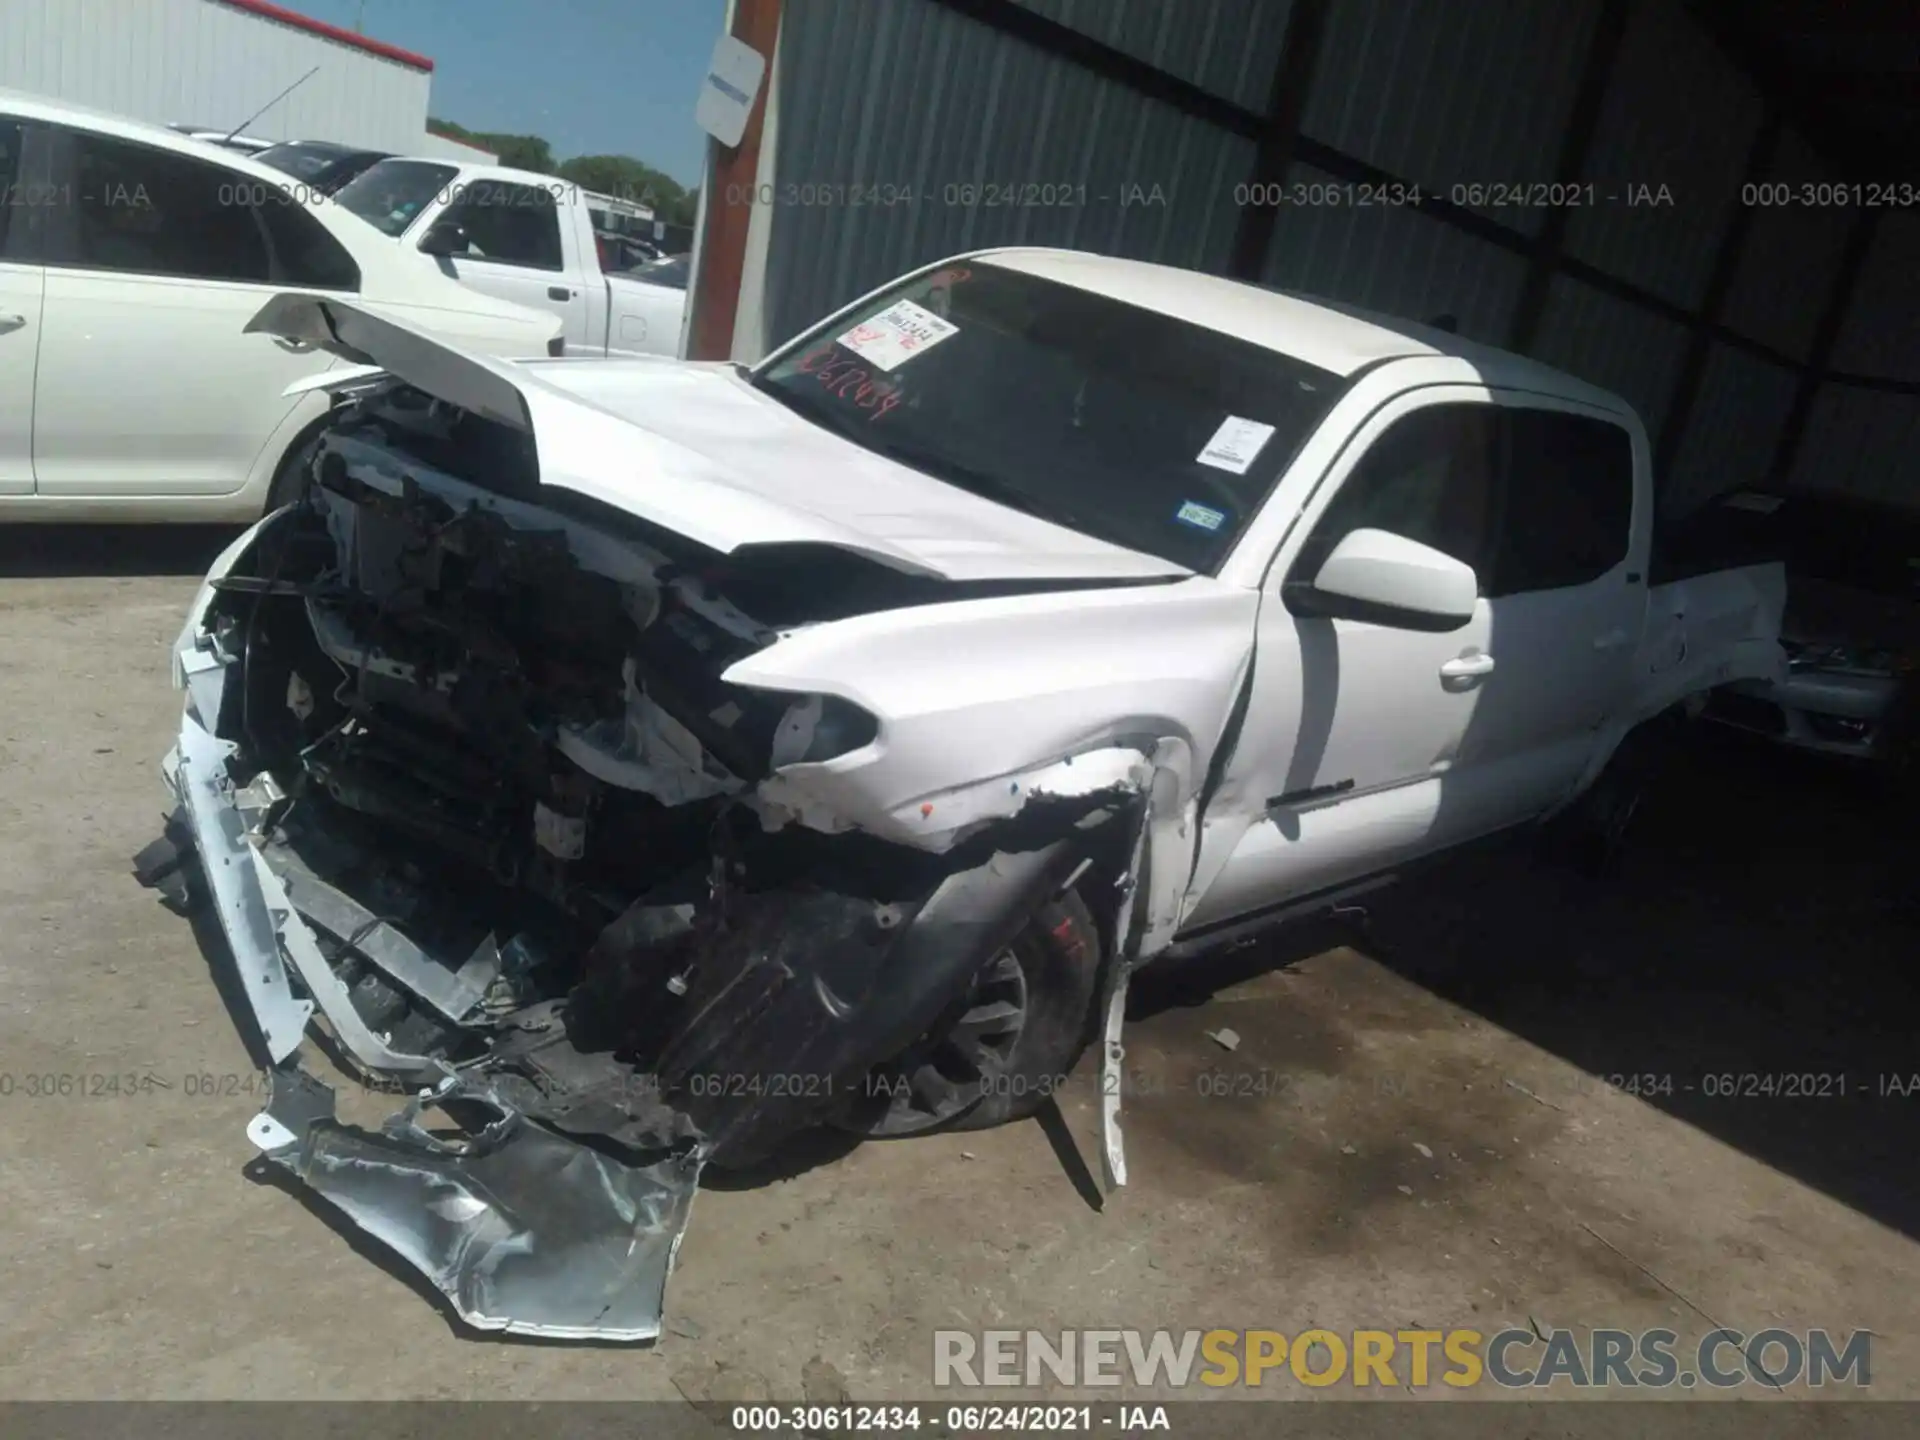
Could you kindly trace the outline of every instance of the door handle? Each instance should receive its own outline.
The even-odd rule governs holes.
[[[1618,648],[1628,643],[1630,637],[1624,629],[1616,628],[1593,639],[1593,648],[1599,652]]]
[[[8,314],[0,314],[0,333],[9,333],[27,326],[27,318],[22,314],[10,313]]]
[[[1496,666],[1493,657],[1483,652],[1470,652],[1441,664],[1439,674],[1446,679],[1476,678],[1491,673]]]
[[[573,298],[573,292],[567,287],[554,285],[548,287],[547,294],[550,299],[558,301],[564,301]]]
[[[317,348],[313,343],[285,336],[274,336],[274,344],[291,353],[302,354],[311,352]]]

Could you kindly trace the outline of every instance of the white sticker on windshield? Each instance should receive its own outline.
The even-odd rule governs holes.
[[[1206,446],[1196,458],[1198,463],[1244,475],[1275,431],[1275,426],[1244,418],[1230,415],[1222,423]]]
[[[890,372],[907,360],[957,333],[957,326],[922,307],[903,299],[841,335],[838,343],[854,351],[880,370]]]

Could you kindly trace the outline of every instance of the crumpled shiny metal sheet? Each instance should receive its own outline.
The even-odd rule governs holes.
[[[456,1082],[409,1104],[376,1133],[335,1120],[332,1090],[291,1067],[275,1070],[271,1102],[249,1129],[269,1161],[287,1170],[414,1267],[450,1300],[462,1319],[480,1329],[557,1338],[642,1341],[659,1336],[667,1278],[688,1220],[703,1158],[695,1151],[636,1167],[542,1127],[493,1100],[483,1084]],[[424,1108],[462,1100],[491,1107],[499,1118],[458,1146],[426,1130],[420,1118]]]

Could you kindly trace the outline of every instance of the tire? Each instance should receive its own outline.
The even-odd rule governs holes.
[[[1551,823],[1550,846],[1580,872],[1594,879],[1608,879],[1617,875],[1628,846],[1633,823],[1647,793],[1671,758],[1678,741],[1679,720],[1665,714],[1645,723],[1624,737],[1612,758],[1587,791]]]
[[[871,1071],[859,1102],[836,1118],[836,1127],[872,1138],[896,1138],[944,1131],[985,1129],[1032,1115],[1056,1092],[1087,1043],[1101,948],[1099,929],[1077,891],[1042,903],[1013,942],[984,965],[968,989],[914,1047]]]

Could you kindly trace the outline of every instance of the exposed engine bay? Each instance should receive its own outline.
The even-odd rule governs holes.
[[[825,764],[874,743],[881,722],[847,698],[729,684],[728,667],[806,626],[878,610],[964,598],[963,586],[894,572],[845,554],[720,556],[614,510],[540,489],[528,436],[385,377],[345,398],[314,451],[307,498],[261,523],[207,582],[177,657],[189,708],[169,773],[182,803],[171,836],[139,863],[154,884],[191,856],[228,937],[272,1064],[272,1101],[249,1130],[259,1148],[425,1272],[471,1324],[548,1335],[647,1339],[702,1165],[754,1165],[796,1133],[825,1124],[865,1134],[905,1134],[967,1112],[1016,1066],[1023,980],[1008,960],[1039,914],[1087,968],[1082,1041],[1099,1028],[1095,969],[1124,942],[1148,803],[1143,757],[1121,749],[1086,756],[1073,783],[999,786],[1016,801],[913,846],[785,798],[782,769]],[[377,1135],[334,1119],[332,1092],[293,1061],[311,1017],[337,1060],[368,1083],[412,1089],[416,1098]],[[1068,891],[1096,899],[1056,918]]]

